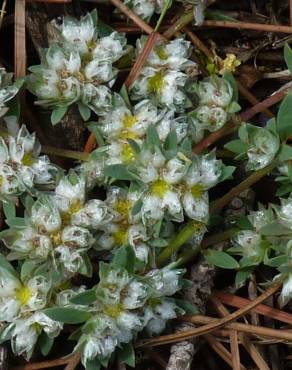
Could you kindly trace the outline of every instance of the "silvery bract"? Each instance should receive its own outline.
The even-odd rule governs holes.
[[[151,17],[156,13],[156,14],[160,14],[166,2],[166,0],[156,0],[152,1],[148,0],[124,0],[124,3],[128,6],[138,15],[143,19],[146,20],[150,20]]]

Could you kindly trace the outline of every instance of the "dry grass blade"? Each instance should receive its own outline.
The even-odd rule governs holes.
[[[67,364],[71,357],[67,357],[65,358],[59,358],[52,360],[45,361],[36,363],[29,363],[25,365],[15,367],[10,370],[34,370],[45,369],[62,366]]]
[[[7,3],[7,0],[3,0],[3,1],[0,13],[0,28],[1,30],[3,20],[4,18],[5,11]]]
[[[26,36],[25,29],[25,0],[15,0],[15,53],[14,57],[15,63],[15,77],[24,77],[26,73],[26,45],[25,34]]]
[[[224,325],[226,328],[235,330],[253,335],[282,340],[288,342],[292,342],[292,333],[287,330],[279,330],[258,326],[251,325],[247,324],[237,323],[228,323]],[[185,317],[181,319],[196,324],[207,324],[211,322],[212,324],[220,323],[222,319],[213,318],[208,316],[196,315],[197,316]],[[201,327],[202,328],[205,326]]]
[[[125,84],[127,88],[131,86],[138,76],[146,61],[152,49],[160,35],[156,32],[152,32],[149,36],[144,46],[142,51],[139,55],[128,76],[125,82]]]
[[[242,365],[240,364],[238,368],[235,368],[233,364],[233,355],[221,344],[223,343],[218,342],[212,335],[208,334],[209,335],[205,335],[204,338],[208,343],[213,350],[233,369],[235,370],[239,369],[240,370],[246,370],[246,368]]]
[[[234,370],[239,370],[240,368],[240,356],[238,342],[238,336],[236,331],[230,331],[230,344],[232,356],[232,365]],[[229,315],[229,313],[227,309],[223,306],[219,300],[211,296],[211,300],[215,308],[221,317],[224,317]]]
[[[204,21],[203,26],[214,27],[219,27],[237,29],[243,29],[261,31],[268,32],[289,33],[287,34],[292,33],[292,27],[290,26],[276,25],[267,24],[253,23],[236,21],[236,22],[227,21],[211,20],[206,20],[208,21]]]
[[[254,308],[253,311],[257,312],[257,313],[274,319],[291,325],[292,321],[292,314],[276,309],[272,307],[261,304]],[[220,292],[214,292],[216,298],[217,298],[223,303],[233,307],[239,308],[251,302],[250,300],[237,296],[228,293]]]
[[[252,344],[249,340],[247,335],[241,333],[240,335],[240,339],[244,347],[260,370],[270,370],[269,367],[258,351],[254,344]],[[212,302],[219,315],[223,317],[229,315],[229,312],[216,296],[214,298],[214,295],[211,299]],[[238,350],[238,356],[239,358],[239,353],[238,342],[239,336],[238,336],[236,331],[230,331],[231,351],[233,355],[237,356],[236,350],[237,352]],[[233,333],[236,333],[236,349],[232,350],[234,343],[235,337],[232,336]],[[237,368],[238,368],[238,363],[236,364]],[[234,364],[234,359],[233,362]]]
[[[276,283],[265,292],[252,302],[244,307],[225,317],[219,320],[216,320],[205,325],[201,327],[185,332],[174,334],[167,335],[163,336],[150,340],[138,344],[138,348],[144,346],[149,347],[181,341],[190,338],[206,334],[224,326],[229,323],[235,320],[244,315],[271,296],[281,287],[282,283]],[[292,340],[292,334],[291,337]]]

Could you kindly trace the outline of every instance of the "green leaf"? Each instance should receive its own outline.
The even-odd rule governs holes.
[[[198,307],[187,301],[178,299],[175,299],[175,303],[178,304],[176,305],[185,311],[185,314],[190,315],[194,315],[199,314],[199,310]]]
[[[239,267],[239,265],[237,261],[232,257],[226,253],[225,252],[209,249],[208,249],[205,254],[205,258],[206,258],[208,262],[218,267],[226,269],[235,269]]]
[[[60,106],[58,107],[52,111],[51,116],[51,121],[52,125],[57,125],[55,124],[59,123],[66,113],[68,108],[67,106]]]
[[[124,83],[121,88],[119,93],[123,99],[128,108],[131,110],[132,108],[129,97],[127,89]]]
[[[88,121],[89,117],[90,119],[91,112],[90,108],[85,105],[81,102],[78,102],[78,109],[81,116],[84,121]]]
[[[236,273],[235,280],[235,285],[237,289],[241,287],[249,276],[250,276],[254,269],[254,267],[250,267],[242,269]]]
[[[252,230],[254,229],[252,224],[249,220],[248,217],[244,216],[241,216],[236,219],[236,226],[243,230]]]
[[[96,294],[96,290],[94,288],[89,290],[88,290],[78,294],[71,298],[70,301],[71,303],[81,305],[89,305],[95,302],[97,298]]]
[[[292,192],[292,184],[288,183],[290,184],[285,184],[281,185],[277,188],[276,195],[277,196],[283,196]]]
[[[224,79],[228,81],[230,84],[233,90],[233,94],[232,99],[234,102],[237,102],[239,98],[238,87],[237,83],[232,73],[228,72],[229,73],[225,73],[223,77],[224,77]]]
[[[292,159],[292,147],[286,144],[282,144],[280,150],[278,157],[280,161],[286,161]]]
[[[131,139],[129,139],[127,140],[129,144],[136,154],[139,154],[141,151],[141,149],[138,143],[135,141]]]
[[[32,275],[33,271],[37,268],[38,264],[33,260],[30,260],[28,259],[24,261],[21,267],[21,273],[20,271],[21,280],[25,280],[28,277]]]
[[[240,140],[241,139],[237,139],[229,142],[224,145],[224,148],[234,153],[238,154],[245,153],[247,150],[247,145]]]
[[[101,133],[98,125],[97,122],[92,121],[87,123],[87,127],[91,133],[92,132],[94,134],[98,145],[101,147],[105,145],[105,143],[103,137]]]
[[[275,221],[276,222],[274,222],[267,224],[260,229],[260,233],[264,236],[275,236],[288,235],[292,233],[292,230],[285,226]]]
[[[285,61],[290,72],[292,73],[292,50],[288,43],[285,43],[284,50],[284,55]]]
[[[68,324],[79,324],[84,322],[88,320],[91,316],[92,315],[88,312],[73,308],[59,307],[55,307],[51,308],[47,308],[42,311],[46,315],[53,320]]]
[[[222,182],[228,179],[232,179],[233,178],[233,174],[236,168],[237,167],[231,166],[225,166],[225,164],[222,168],[222,171],[219,180],[219,182]]]
[[[177,150],[177,136],[175,131],[171,131],[167,136],[164,143],[164,150],[172,152],[175,154]]]
[[[142,207],[143,203],[142,199],[140,199],[136,201],[131,211],[132,216],[133,216],[137,215],[140,211]]]
[[[288,260],[288,256],[286,255],[282,255],[269,259],[265,260],[265,265],[266,265],[277,268],[280,266],[289,262]]]
[[[160,147],[160,140],[157,131],[155,127],[151,125],[147,128],[146,137],[147,143],[150,145],[156,146]]]
[[[43,330],[39,336],[38,343],[40,347],[41,352],[43,356],[47,356],[51,350],[54,342],[54,338],[50,338]]]
[[[160,16],[156,24],[155,31],[156,32],[157,32],[166,14],[168,9],[170,8],[172,4],[172,0],[166,0],[164,3],[163,7],[160,13]]]
[[[5,220],[6,223],[9,227],[14,228],[24,228],[26,225],[25,219],[20,217],[15,217]]]
[[[234,114],[235,113],[239,112],[241,110],[241,106],[235,101],[234,101],[229,105],[228,109],[228,113]]]
[[[205,12],[206,19],[211,20],[217,20],[235,22],[238,20],[236,18],[226,15],[223,11],[210,9],[206,9]]]
[[[17,273],[13,267],[6,259],[3,255],[4,254],[0,253],[0,268],[4,269],[5,270],[13,276],[18,279],[19,278]]]
[[[115,178],[113,179],[122,180],[134,180],[135,178],[128,170],[126,166],[122,164],[113,164],[115,165],[110,165],[106,167],[105,166],[104,172],[105,176]]]
[[[114,259],[113,257],[112,263],[117,266],[125,269],[130,273],[134,272],[135,259],[136,259],[134,250],[133,249],[130,245],[125,245],[117,250],[114,254]]]
[[[6,218],[6,219],[10,219],[15,218],[16,214],[16,208],[14,203],[8,202],[3,202],[3,208],[4,214]]]
[[[91,262],[89,257],[88,257],[87,253],[84,253],[82,254],[83,262],[79,270],[79,273],[87,277],[92,277],[93,271],[92,263]]]
[[[135,352],[132,343],[126,343],[128,344],[124,344],[120,350],[119,348],[118,355],[118,356],[121,362],[126,364],[131,367],[135,367]]]
[[[292,133],[292,127],[291,123],[292,115],[292,95],[288,93],[280,105],[279,110],[277,116],[277,130],[282,140],[283,139],[287,139]]]
[[[99,363],[98,358],[95,358],[95,359],[87,361],[86,364],[85,370],[100,370],[101,366],[100,361]]]

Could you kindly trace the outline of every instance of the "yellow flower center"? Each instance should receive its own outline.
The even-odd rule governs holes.
[[[82,207],[82,202],[79,200],[77,200],[70,205],[69,210],[61,215],[62,219],[62,224],[65,226],[69,224],[70,224],[71,219],[72,215],[78,212]]]
[[[20,303],[22,305],[26,305],[31,297],[32,296],[32,292],[31,291],[28,287],[22,286],[22,287],[16,290],[16,298]]]
[[[62,233],[61,231],[57,231],[55,232],[50,234],[50,238],[52,243],[54,247],[56,247],[61,244],[62,244]]]
[[[204,190],[204,188],[201,184],[197,184],[195,185],[191,188],[191,192],[194,198],[199,198],[201,197]]]
[[[4,177],[2,176],[0,176],[0,185],[1,187],[4,182]]]
[[[128,218],[129,213],[131,209],[132,204],[133,203],[128,200],[124,199],[121,199],[116,202],[114,207],[117,212],[121,215],[126,218]]]
[[[137,120],[136,116],[125,114],[124,119],[123,117],[122,123],[125,128],[131,128],[137,121]]]
[[[167,60],[168,56],[167,52],[166,51],[165,47],[161,46],[159,48],[158,46],[155,50],[155,51],[159,58],[163,60]]]
[[[120,304],[116,304],[118,305],[108,305],[104,310],[105,313],[109,316],[113,318],[117,318],[123,311],[123,306]]]
[[[160,93],[165,83],[164,79],[164,75],[162,71],[157,71],[153,76],[149,78],[147,87],[148,93],[152,93],[156,94]]]
[[[128,144],[124,144],[121,151],[121,156],[122,162],[127,164],[128,163],[132,161],[133,161],[135,155],[133,150],[131,146]]]
[[[117,231],[112,234],[116,246],[121,246],[127,243],[128,239],[128,231],[122,229]]]
[[[23,165],[30,167],[31,166],[35,163],[35,158],[33,156],[31,151],[28,152],[23,155],[25,156],[23,156],[21,161]]]
[[[168,184],[163,180],[160,179],[151,184],[150,191],[155,195],[161,198],[165,195],[166,192],[170,190],[170,185]]]

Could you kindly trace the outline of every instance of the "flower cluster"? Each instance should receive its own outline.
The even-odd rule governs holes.
[[[138,15],[143,19],[149,21],[152,16],[156,13],[157,14],[161,14],[162,10],[166,3],[166,0],[156,0],[152,1],[146,0],[124,0],[124,3],[128,6]]]
[[[189,76],[193,76],[197,74],[197,64],[189,59],[190,49],[190,42],[180,39],[176,39],[165,44],[160,44],[155,46],[148,57],[146,62],[139,75],[130,88],[130,92],[132,100],[139,100],[149,98],[153,100],[156,104],[179,111],[184,110],[190,103],[184,90],[185,85],[189,78]],[[144,39],[137,41],[137,51],[140,52],[144,44]]]
[[[225,79],[214,75],[205,79],[191,86],[191,90],[197,94],[199,100],[198,107],[190,114],[193,124],[195,127],[198,139],[202,138],[205,130],[211,132],[219,130],[231,117],[231,114],[240,109],[239,105],[233,100],[233,90],[231,84]]]
[[[65,17],[61,25],[54,24],[59,31],[59,42],[50,46],[44,53],[41,65],[30,67],[31,74],[29,80],[29,88],[38,98],[37,104],[54,109],[56,118],[52,117],[52,122],[56,123],[65,113],[67,107],[74,103],[78,103],[79,111],[84,119],[88,119],[90,114],[89,109],[99,114],[110,107],[112,96],[110,88],[118,71],[112,64],[119,60],[128,50],[125,37],[117,32],[113,32],[106,36],[99,37],[99,31],[96,11],[82,17],[79,21],[70,17]]]
[[[24,260],[28,259],[34,262],[36,268],[39,266],[52,270],[58,271],[62,280],[72,276],[78,272],[87,275],[91,275],[91,263],[88,261],[87,252],[95,242],[93,232],[111,220],[112,216],[109,209],[101,200],[93,199],[86,202],[85,195],[85,180],[72,173],[68,176],[61,179],[56,187],[55,192],[51,195],[42,195],[36,200],[28,211],[22,225],[13,226],[13,220],[8,220],[12,227],[4,231],[3,240],[7,248],[11,251],[7,257],[10,260]]]
[[[23,124],[15,135],[4,134],[3,136],[0,136],[0,200],[9,201],[16,201],[17,197],[26,192],[32,193],[38,188],[53,185],[58,171],[57,167],[51,163],[46,155],[40,156],[41,149],[40,145],[36,139],[35,134],[30,134]]]
[[[160,270],[152,270],[142,277],[131,274],[125,269],[112,266],[107,264],[101,263],[99,269],[100,281],[98,285],[91,290],[93,294],[92,306],[95,307],[95,311],[91,310],[91,317],[81,329],[81,335],[75,350],[82,350],[82,361],[85,367],[92,361],[104,363],[108,361],[111,355],[117,347],[130,342],[136,335],[140,331],[145,328],[151,334],[156,334],[161,332],[164,328],[167,320],[176,317],[177,313],[182,311],[175,302],[168,297],[176,293],[181,288],[181,276],[184,271],[168,268],[164,268]],[[85,294],[81,292],[79,301],[77,296],[74,297],[74,302],[82,302],[82,296]]]

